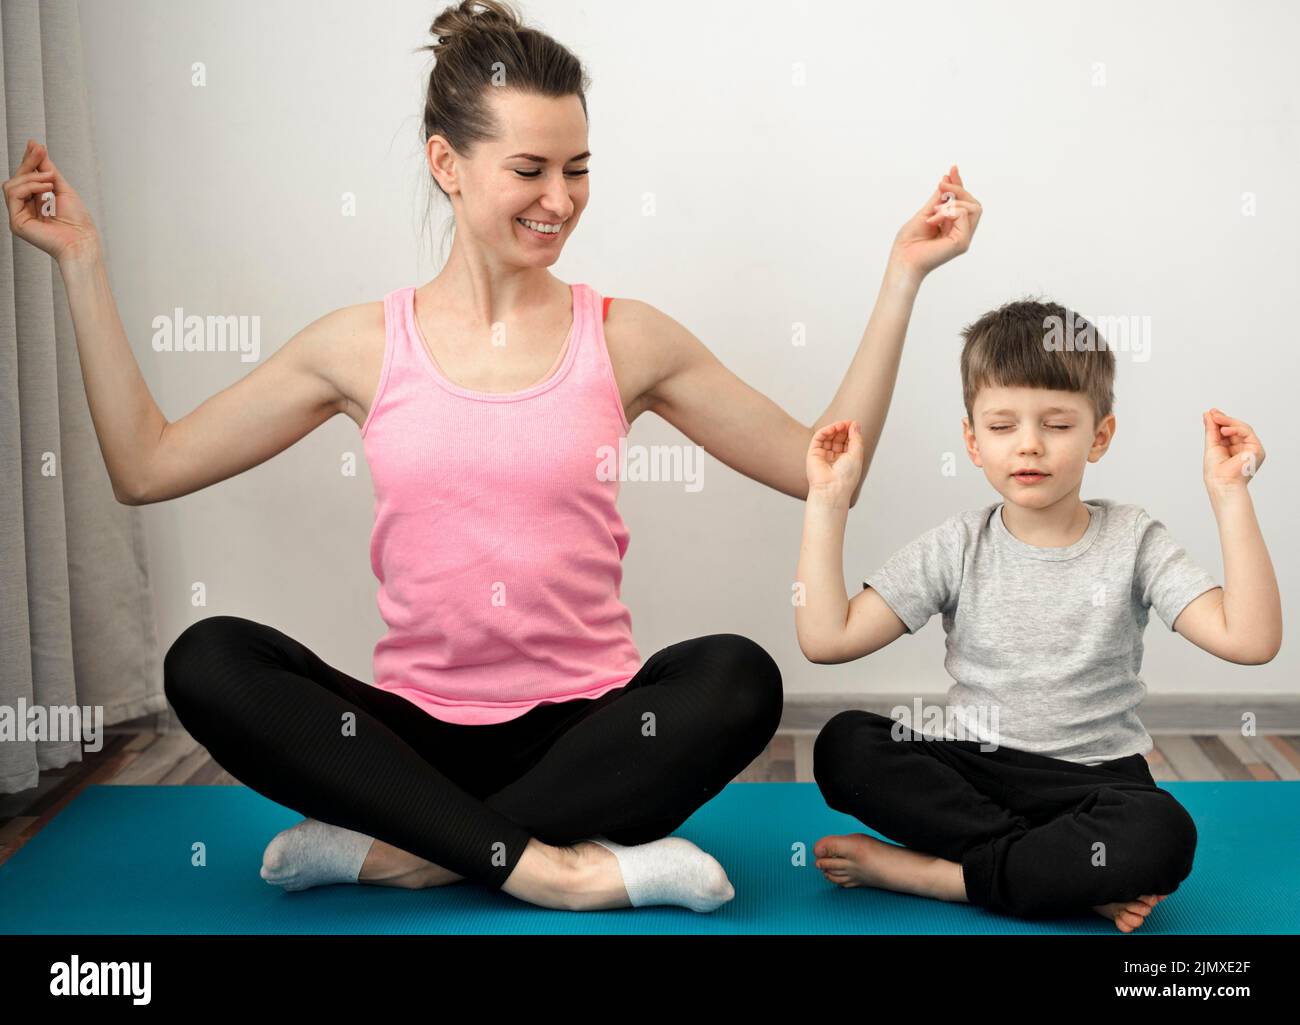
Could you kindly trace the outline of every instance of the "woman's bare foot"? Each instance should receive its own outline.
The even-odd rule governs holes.
[[[611,850],[586,839],[571,846],[551,846],[533,838],[501,890],[532,904],[559,910],[602,910],[631,906],[617,859]]]
[[[1144,895],[1131,901],[1114,902],[1094,907],[1093,910],[1103,917],[1113,921],[1119,931],[1127,933],[1141,926],[1155,905],[1169,895]]]
[[[864,885],[943,900],[966,902],[967,896],[960,864],[861,834],[856,833],[823,837],[814,845],[815,865],[829,881],[846,888]]]
[[[570,846],[552,846],[533,838],[501,890],[522,900],[544,907],[562,910],[604,910],[632,906],[617,856],[609,848],[587,839]],[[436,887],[463,880],[463,876],[379,840],[375,839],[359,874],[357,882],[413,889]],[[719,865],[719,885],[726,888],[729,898],[734,892]]]
[[[533,839],[503,890],[530,902],[558,909],[590,910],[631,906],[613,852],[587,840],[572,847],[552,847]],[[463,876],[376,838],[359,873],[358,883],[412,889],[437,887],[464,880]],[[533,900],[523,894],[530,894],[539,899]],[[521,865],[525,875],[519,876]]]
[[[406,851],[375,839],[359,873],[358,883],[412,889],[418,889],[441,886],[463,880],[464,877]]]

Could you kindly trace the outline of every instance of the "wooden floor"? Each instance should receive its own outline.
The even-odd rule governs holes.
[[[103,748],[62,769],[42,772],[38,787],[18,794],[0,795],[0,865],[65,807],[87,785],[242,785],[209,757],[206,751],[184,732],[155,733],[155,716],[105,729]],[[1247,737],[1238,733],[1152,734],[1156,747],[1146,756],[1155,780],[1300,780],[1300,733]],[[812,782],[812,748],[818,729],[781,729],[761,755],[735,781]]]

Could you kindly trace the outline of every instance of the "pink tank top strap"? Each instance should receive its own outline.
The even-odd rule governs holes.
[[[409,376],[411,367],[410,336],[405,327],[404,310],[412,288],[400,288],[385,294],[383,301],[384,311],[385,345],[380,377],[369,412],[360,429],[361,437],[365,439],[375,419],[387,402],[390,381]]]

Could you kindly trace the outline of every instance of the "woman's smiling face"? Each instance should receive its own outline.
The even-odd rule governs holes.
[[[499,130],[497,139],[476,144],[470,157],[451,151],[439,136],[429,139],[429,165],[454,204],[458,238],[493,252],[500,263],[525,267],[548,267],[556,261],[565,242],[575,229],[589,198],[589,158],[586,117],[578,95],[553,98],[501,89],[490,90],[487,101]],[[544,226],[541,231],[520,222],[526,220]]]
[[[962,420],[968,454],[976,466],[983,468],[988,480],[1006,501],[1032,508],[1045,508],[1078,489],[1087,463],[1098,461],[1108,447],[1115,430],[1115,414],[1110,414],[1099,424],[1094,424],[1095,414],[1084,394],[1029,387],[980,387],[972,404],[973,426],[967,417]]]

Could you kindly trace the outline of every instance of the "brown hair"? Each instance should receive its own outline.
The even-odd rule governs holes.
[[[456,152],[470,156],[476,144],[498,138],[500,129],[489,104],[487,89],[492,87],[557,98],[577,94],[587,115],[585,92],[590,83],[577,56],[547,34],[524,26],[520,14],[505,0],[466,0],[439,13],[429,30],[439,41],[418,49],[433,51],[437,61],[429,76],[423,115],[422,142],[426,146],[431,135],[442,135]],[[454,225],[454,216],[448,226],[448,232]]]
[[[1083,393],[1095,411],[1094,427],[1113,411],[1115,359],[1109,346],[1088,320],[1056,303],[1024,299],[1006,304],[980,318],[962,330],[961,372],[964,404],[973,430],[975,423],[973,404],[979,388],[986,386],[1016,387],[1021,386]]]

